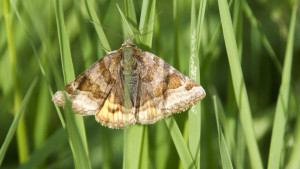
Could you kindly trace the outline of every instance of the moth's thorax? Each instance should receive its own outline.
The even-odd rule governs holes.
[[[133,48],[131,47],[124,46],[122,54],[122,58],[123,64],[124,73],[125,75],[127,74],[131,74],[131,62],[133,55]]]
[[[133,70],[136,69],[137,58],[139,57],[139,49],[134,45],[130,39],[128,39],[122,46],[122,54],[121,52],[122,57],[121,64],[123,68],[123,74],[126,75],[131,75]]]

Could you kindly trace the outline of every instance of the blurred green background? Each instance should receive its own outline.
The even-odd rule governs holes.
[[[101,25],[112,50],[118,49],[123,42],[127,33],[123,28],[124,24],[116,4],[120,6],[121,11],[127,16],[125,1],[111,0],[54,1],[26,0],[1,0],[0,20],[0,141],[3,151],[3,143],[17,112],[23,109],[24,115],[19,122],[19,126],[5,153],[0,155],[4,158],[0,168],[72,168],[76,167],[67,134],[64,130],[57,112],[51,100],[51,90],[55,91],[64,89],[64,80],[60,52],[66,48],[60,48],[56,6],[57,1],[61,3],[66,32],[70,49],[75,75],[77,77],[96,61],[106,55],[105,48],[96,31]],[[279,168],[300,168],[300,139],[300,55],[299,13],[296,14],[294,30],[291,34],[292,11],[296,9],[297,1],[270,1],[264,0],[246,1],[232,1],[230,8],[240,60],[253,120],[253,126],[263,168],[270,167],[270,149],[275,112],[280,112],[284,115],[282,144]],[[200,164],[201,168],[227,168],[221,160],[222,150],[216,120],[213,96],[216,96],[219,109],[219,117],[225,138],[228,161],[235,168],[254,168],[248,150],[245,135],[242,124],[240,111],[244,111],[237,104],[233,83],[236,79],[232,76],[227,54],[223,32],[220,19],[220,2],[213,0],[204,5],[205,12],[198,55],[200,60],[198,66],[201,71],[201,84],[208,94],[201,104],[201,133]],[[198,16],[200,1],[172,0],[174,1],[156,1],[154,19],[148,22],[154,25],[152,47],[136,44],[142,49],[157,55],[188,76],[191,45],[191,6],[196,7],[196,16]],[[89,153],[88,158],[92,168],[124,168],[124,130],[116,130],[103,127],[95,121],[93,116],[83,117],[85,125],[86,137]],[[163,119],[156,123],[143,128],[142,152],[138,157],[138,168],[185,168],[179,151],[174,145],[174,138],[170,136],[169,129]],[[287,109],[277,110],[279,90],[282,84],[282,68],[289,51],[293,57],[292,63],[287,66],[292,68],[286,75],[291,77],[290,89],[284,90],[288,98],[281,101]],[[174,116],[185,141],[188,146],[188,112],[183,112]],[[20,107],[31,84],[37,77],[37,82],[25,108]],[[144,1],[134,1],[137,22],[140,21]],[[89,12],[91,8],[96,12],[101,24],[90,18]],[[295,39],[288,50],[287,45],[289,34]],[[39,60],[45,72],[45,78],[39,65]],[[133,32],[138,35],[141,30]],[[87,3],[92,4],[89,10]]]

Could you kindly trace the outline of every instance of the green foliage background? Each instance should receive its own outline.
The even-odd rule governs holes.
[[[282,1],[257,0],[253,1],[238,0],[228,2],[224,0],[183,0],[163,1],[147,0],[141,1],[97,0],[53,0],[47,1],[31,0],[0,0],[0,117],[0,168],[122,168],[153,168],[157,169],[170,168],[267,168],[271,169],[284,168],[295,169],[300,168],[300,55],[299,13],[297,13],[298,1],[294,0]],[[185,74],[200,82],[207,94],[205,99],[189,110],[148,126],[136,125],[123,130],[116,130],[103,127],[95,121],[94,117],[74,115],[68,107],[64,110],[56,106],[50,101],[55,90],[62,90],[64,86],[88,68],[94,62],[106,55],[106,51],[118,49],[127,37],[132,37],[140,48],[155,54]],[[196,75],[191,69],[196,68]]]

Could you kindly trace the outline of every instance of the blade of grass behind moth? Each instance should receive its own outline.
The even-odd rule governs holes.
[[[67,131],[69,135],[69,140],[73,155],[76,168],[87,168],[85,169],[91,168],[90,162],[89,160],[88,145],[87,145],[85,129],[83,119],[81,116],[77,116],[68,108],[65,109]],[[72,60],[71,58],[71,54],[70,50],[69,43],[65,27],[63,15],[62,2],[58,0],[55,0],[55,9],[57,25],[58,36],[59,40],[61,55],[62,68],[63,70],[65,85],[75,79]]]
[[[83,25],[78,28],[80,30],[80,34],[78,34],[79,38],[80,47],[82,55],[84,67],[86,68],[91,67],[89,66],[93,64],[93,57],[94,53],[92,52],[94,44],[93,43],[91,39],[91,36],[89,36],[89,30],[86,24],[86,18],[83,16],[81,8],[83,6],[85,6],[83,1],[74,1],[74,5],[76,17],[77,18],[80,25]],[[100,50],[102,46],[100,41],[100,44],[98,50],[102,51]],[[97,45],[99,43],[98,41]],[[96,26],[95,24],[94,27]],[[100,56],[102,56],[101,54]]]
[[[178,154],[185,169],[195,169],[197,168],[189,150],[187,145],[186,144],[178,126],[174,118],[174,117],[171,116],[164,120],[168,128],[173,141],[176,148]]]
[[[223,133],[219,118],[219,116],[218,106],[217,100],[215,95],[213,98],[215,113],[217,126],[218,134],[219,146],[221,158],[222,164],[222,168],[227,169],[233,169],[232,163],[231,160],[230,155],[227,148],[225,139]]]
[[[189,127],[189,122],[187,119],[184,124],[183,130],[182,133],[185,143],[187,146],[189,143],[189,130],[188,132],[189,128],[188,125]],[[178,169],[184,169],[184,167],[181,161],[179,161]]]
[[[151,144],[151,153],[153,158],[153,162],[151,159],[151,163],[153,164],[153,168],[158,169],[163,169],[167,168],[168,164],[168,160],[172,154],[171,152],[170,145],[172,143],[169,135],[168,132],[167,126],[166,126],[164,121],[162,120],[159,121],[155,123],[153,135],[151,133],[151,138],[154,138],[154,144]]]
[[[300,106],[298,105],[297,104],[296,108],[297,119],[296,126],[294,133],[295,140],[293,145],[292,148],[291,152],[290,157],[288,160],[286,167],[286,169],[299,169],[300,165],[300,160],[299,162],[300,156]],[[291,97],[295,99],[295,101],[294,101],[296,104],[300,103],[300,95],[299,91],[297,94],[295,91],[295,95],[298,97]],[[294,91],[290,92],[293,93],[293,92]]]
[[[18,72],[18,66],[17,62],[18,58],[15,45],[13,29],[11,28],[13,27],[12,20],[12,14],[10,11],[11,6],[8,0],[4,0],[2,4],[3,13],[5,21],[5,28],[7,39],[7,45],[9,53],[10,63],[10,69],[12,77],[13,93],[13,99],[14,97],[13,104],[13,115],[17,114],[18,110],[19,110],[22,97],[20,84]],[[18,151],[19,161],[22,162],[28,157],[29,153],[29,145],[27,135],[26,123],[24,118],[21,118],[17,130],[17,135],[16,135]]]
[[[3,160],[9,145],[11,141],[12,140],[16,130],[20,121],[20,119],[24,113],[25,109],[27,106],[32,94],[33,90],[35,87],[37,82],[37,78],[35,78],[31,84],[23,100],[17,113],[16,114],[12,123],[9,130],[3,143],[0,150],[0,167],[1,167]]]
[[[58,150],[63,145],[67,143],[67,134],[64,128],[60,128],[45,141],[38,149],[34,151],[26,161],[26,162],[19,166],[18,169],[24,169],[33,168],[37,168],[41,163],[45,161],[47,157],[48,157]]]
[[[236,38],[237,40],[238,50],[240,58],[242,57],[242,53],[243,45],[242,47],[243,41],[242,42],[243,28],[243,24],[242,5],[242,1],[234,1],[234,5],[233,20],[233,25],[235,33]]]
[[[202,27],[204,19],[206,3],[206,0],[204,0],[200,1],[199,13],[198,16],[198,20],[196,23],[196,7],[195,2],[196,1],[192,0],[191,7],[191,26],[190,49],[190,58],[189,73],[190,77],[196,81],[196,82],[200,83],[200,74],[199,53],[201,38]],[[200,148],[201,126],[201,102],[197,102],[189,111],[189,149],[193,158],[198,169],[200,169]]]
[[[257,20],[254,15],[251,9],[246,1],[243,1],[243,11],[245,12],[246,16],[249,20],[253,27],[254,26],[260,33],[260,34],[263,44],[265,47],[275,65],[275,66],[280,74],[281,74],[282,70],[282,67],[280,63],[276,54],[271,46],[271,45],[265,34],[263,32],[257,21]]]
[[[173,42],[174,57],[173,55],[174,65],[173,63],[174,68],[178,68],[179,70],[180,66],[180,58],[179,54],[180,52],[179,47],[179,43],[180,43],[178,30],[179,26],[178,11],[178,2],[177,0],[173,0],[173,15],[174,31],[174,44]],[[158,56],[160,56],[159,54]]]
[[[240,63],[238,51],[234,33],[228,5],[226,0],[218,0],[219,11],[223,30],[223,34],[225,42],[226,48],[231,74],[235,95],[240,114],[240,120],[245,134],[250,161],[251,167],[257,169],[263,169],[261,158],[253,129],[253,125],[250,107],[248,97],[244,80]]]
[[[154,20],[156,8],[156,0],[144,0],[142,5],[142,9],[140,18],[140,22],[139,29],[141,32],[140,38],[142,45],[143,45],[148,48],[151,49],[152,44],[153,34],[154,24],[155,20]]]
[[[217,45],[221,36],[221,23],[218,23],[218,25],[214,27],[216,27],[216,28],[209,41],[207,47],[206,47],[204,52],[204,56],[211,56],[215,53]],[[207,70],[208,68],[211,64],[209,64],[213,58],[214,57],[205,57],[201,63],[202,69],[203,70]],[[233,3],[233,0],[230,0],[229,5],[229,7],[230,9]],[[211,25],[209,24],[208,24],[206,25]],[[209,28],[207,29],[212,29],[210,28]]]
[[[139,34],[137,34],[138,32],[137,27],[138,27],[134,4],[133,0],[125,0],[125,12],[127,20],[130,25],[131,29],[132,29],[134,34],[133,35],[135,40],[136,38],[137,43],[140,43],[139,38]]]
[[[142,139],[144,139],[140,142],[142,142],[142,147],[141,149],[140,162],[141,160],[140,164],[139,169],[148,169],[150,165],[149,158],[149,132],[148,127],[143,127],[144,130]]]
[[[293,55],[294,38],[296,18],[297,7],[295,5],[292,12],[292,15],[287,43],[285,58],[282,76],[280,89],[276,106],[274,121],[274,123],[272,131],[271,143],[269,157],[268,165],[268,169],[276,169],[281,167],[280,163],[282,155],[283,146],[284,138],[285,127],[289,102],[290,85],[291,79],[291,75]]]
[[[44,80],[47,84],[50,95],[53,96],[53,92],[50,85],[46,75],[45,70],[40,60],[40,56],[39,58],[38,55],[36,51],[36,49],[32,40],[31,39],[27,28],[23,22],[17,9],[12,0],[11,2],[10,0],[11,4],[12,8],[13,8],[16,15],[25,32],[29,43],[33,51],[33,53],[37,62],[39,67],[42,74],[42,76]],[[56,104],[55,107],[57,111],[59,117],[63,127],[65,127],[65,122],[62,116],[62,114],[60,110]]]
[[[236,150],[234,154],[234,159],[235,165],[237,169],[241,169],[245,168],[246,165],[245,160],[246,155],[247,157],[247,153],[246,144],[247,144],[245,138],[245,134],[239,121],[236,122],[238,123],[236,127],[237,131],[237,136],[235,137],[239,139],[236,140]]]
[[[234,138],[235,138],[232,132],[236,131],[234,130],[234,129],[236,129],[231,126],[231,121],[227,119],[230,118],[232,118],[227,111],[226,114],[222,104],[221,105],[221,101],[218,95],[215,90],[213,90],[209,93],[213,93],[213,96],[216,98],[212,98],[216,100],[216,103],[218,111],[218,123],[219,121],[221,125],[224,132],[222,132],[225,138],[226,144],[226,148],[231,156],[231,151],[228,151],[233,148],[231,147],[235,148],[231,145],[236,145],[235,141],[234,143]],[[235,131],[231,131],[233,130]]]
[[[142,146],[143,136],[145,126],[135,125],[128,128],[124,129],[124,135],[123,154],[123,169],[138,169],[140,164],[141,150]]]
[[[226,107],[227,109],[226,128],[223,124],[224,130],[225,138],[227,145],[227,149],[230,155],[236,154],[236,150],[234,145],[236,145],[235,140],[236,133],[237,115],[237,107],[235,101],[234,91],[232,83],[232,78],[230,74],[230,72],[227,72],[229,78],[227,82],[227,103]],[[243,24],[241,12],[242,10],[242,3],[239,1],[234,1],[233,4],[233,24],[235,35],[236,35],[239,58],[241,61],[242,57],[243,45],[242,36]],[[234,163],[238,161],[234,158],[233,157]],[[223,112],[221,108],[221,114],[224,114],[224,110]],[[219,103],[221,102],[217,100],[218,104]],[[229,7],[230,9],[230,4]]]
[[[84,0],[86,9],[89,16],[91,20],[92,21],[96,31],[100,39],[101,43],[103,46],[103,48],[109,51],[111,51],[111,49],[106,37],[106,36],[104,32],[100,21],[94,8],[93,9],[94,0]]]
[[[132,29],[125,16],[121,10],[118,4],[116,4],[117,7],[120,13],[122,20],[123,29],[125,34],[124,33],[125,38],[130,37],[132,37],[134,34]],[[137,40],[136,38],[135,40]]]
[[[42,81],[41,82],[39,86],[39,91],[37,104],[36,119],[34,123],[34,147],[35,149],[39,147],[45,140],[49,132],[49,122],[50,124],[49,118],[51,113],[50,110],[50,104],[49,100],[50,96],[47,89],[47,85],[46,82]]]
[[[124,134],[123,153],[123,169],[138,169],[140,164],[141,151],[144,131],[145,126],[141,126],[135,125],[124,129]],[[120,13],[122,19],[123,27],[124,32],[126,32],[130,35],[133,35],[133,32],[128,22],[127,21],[125,16],[117,4],[117,7]]]

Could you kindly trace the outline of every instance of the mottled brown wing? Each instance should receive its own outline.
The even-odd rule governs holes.
[[[91,66],[87,71],[82,74],[69,84],[66,87],[66,93],[70,102],[71,102],[72,108],[75,113],[83,115],[95,115],[95,119],[100,123],[105,126],[112,128],[123,128],[127,126],[135,124],[135,119],[134,115],[135,109],[131,104],[131,110],[125,113],[124,104],[124,96],[122,79],[123,79],[120,75],[122,74],[122,70],[120,62],[121,58],[121,51],[114,51],[109,54]],[[58,91],[52,98],[53,102],[63,107],[65,103],[64,95],[63,91]]]
[[[125,111],[124,102],[124,90],[122,80],[122,78],[117,78],[116,82],[104,103],[101,109],[95,116],[96,121],[100,122],[103,125],[112,128],[123,128],[132,125],[136,122],[134,114],[135,114],[135,109],[131,104],[130,109],[131,110]]]
[[[73,111],[79,114],[84,115],[95,115],[103,105],[116,81],[119,77],[120,62],[121,56],[118,51],[113,51],[92,65],[89,69],[79,76],[73,81],[66,86],[66,93],[71,103]],[[63,91],[59,91],[52,97],[52,101],[60,106],[64,106],[65,102]]]
[[[170,65],[158,57],[148,52],[143,52],[137,63],[140,79],[140,90],[139,94],[140,98],[140,101],[137,112],[136,117],[137,122],[145,124],[153,123],[160,119],[168,116],[174,113],[184,111],[189,107],[205,97],[205,92],[203,88],[194,81],[181,73],[174,68]]]

